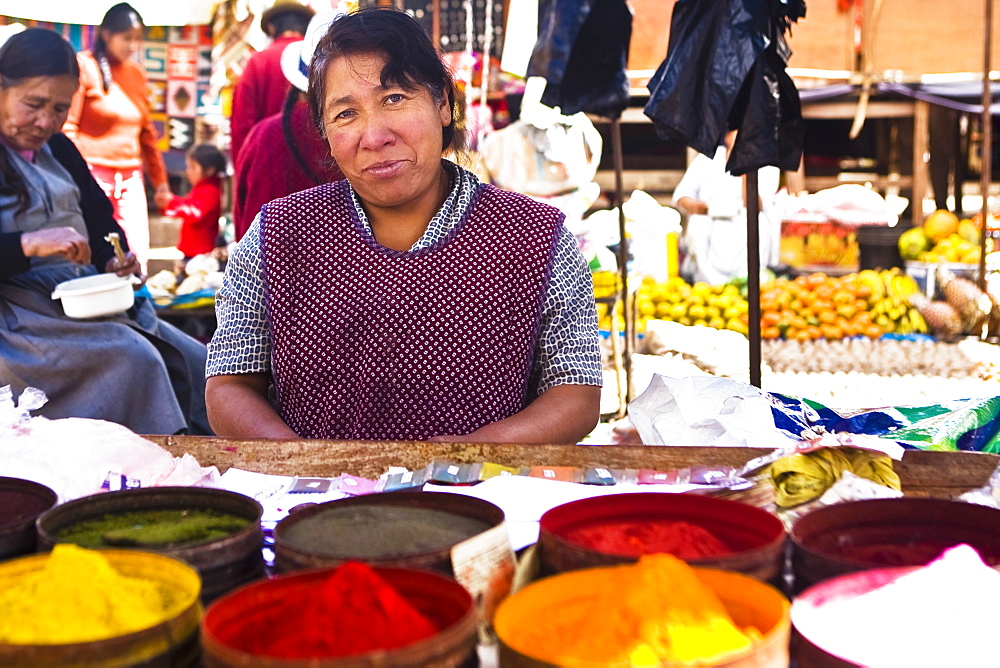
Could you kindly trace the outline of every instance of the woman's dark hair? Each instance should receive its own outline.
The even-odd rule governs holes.
[[[455,131],[460,117],[460,109],[456,103],[457,95],[453,77],[441,60],[425,30],[417,21],[405,12],[390,8],[372,7],[339,17],[332,22],[327,32],[318,43],[309,68],[308,96],[311,116],[322,135],[326,136],[323,111],[326,71],[333,60],[341,57],[375,53],[384,56],[386,63],[379,77],[382,85],[395,85],[411,91],[425,86],[437,103],[446,99],[452,114],[452,122],[443,129],[442,153],[450,148],[458,152],[464,148],[464,133]]]
[[[194,146],[187,151],[186,156],[201,166],[203,170],[212,169],[216,175],[224,175],[227,171],[227,160],[220,150],[215,146],[211,144],[200,144]]]
[[[105,92],[109,89],[112,81],[110,65],[107,55],[107,46],[103,36],[104,31],[112,35],[127,32],[137,26],[142,28],[143,24],[142,18],[132,6],[124,2],[112,6],[105,15],[98,29],[91,51],[99,66],[102,78],[103,88]]]
[[[305,33],[309,20],[305,15],[297,12],[283,12],[272,17],[268,24],[270,27],[272,36],[277,37],[287,32],[294,32],[301,35]]]
[[[286,146],[296,162],[307,176],[316,185],[321,185],[321,180],[313,168],[304,157],[298,145],[299,143],[294,135],[292,124],[293,111],[302,93],[294,86],[290,86],[282,111],[281,123],[283,136]]]
[[[46,77],[69,76],[79,80],[79,67],[74,48],[57,33],[46,29],[30,28],[10,37],[0,50],[0,88],[6,89],[17,85],[24,80],[35,77]],[[4,148],[0,153],[0,195],[15,197],[16,213],[24,213],[30,202],[30,193],[20,174],[11,162],[8,149]]]

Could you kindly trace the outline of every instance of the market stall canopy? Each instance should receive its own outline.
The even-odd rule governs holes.
[[[36,0],[29,3],[10,3],[2,10],[5,15],[20,19],[86,25],[99,25],[105,13],[112,3],[81,2],[77,0]],[[180,2],[164,2],[160,0],[129,0],[131,4],[143,18],[145,24],[151,26],[168,26],[203,25],[211,23],[214,7],[219,0],[184,0]]]
[[[916,99],[965,113],[982,114],[982,81],[959,81],[943,83],[904,83],[887,81],[874,83],[872,98],[896,96],[901,96]],[[800,100],[804,104],[827,101],[856,100],[862,87],[859,83],[836,83],[827,85],[799,89]],[[994,82],[990,84],[990,112],[994,115],[1000,115],[1000,83]]]

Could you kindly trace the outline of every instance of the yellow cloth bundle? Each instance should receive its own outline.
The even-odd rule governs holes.
[[[901,487],[900,480],[893,467],[891,458],[885,454],[869,450],[846,447],[828,447],[806,453],[799,453],[781,458],[770,465],[770,475],[776,491],[775,502],[778,507],[793,507],[816,499],[839,480],[844,471],[850,471],[858,476],[899,491]]]

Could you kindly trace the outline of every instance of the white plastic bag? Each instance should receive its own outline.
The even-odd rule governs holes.
[[[556,114],[552,123],[542,128],[521,119],[485,137],[481,150],[493,183],[499,187],[535,196],[549,197],[573,191],[593,181],[601,155],[603,143],[601,136],[587,116],[581,112],[568,117]]]
[[[0,396],[0,471],[3,475],[36,481],[53,489],[63,501],[105,491],[110,480],[112,490],[124,485],[138,487],[174,485],[185,486],[216,486],[219,475],[217,467],[202,467],[189,453],[177,459],[168,451],[121,425],[107,421],[81,418],[47,419],[43,417],[34,417],[24,420],[28,407],[37,408],[44,404],[44,394],[29,387],[21,396],[20,405],[14,409],[12,399],[5,401]]]
[[[697,446],[740,446],[773,448],[788,447],[793,441],[775,426],[770,401],[761,391],[750,385],[725,378],[694,376],[683,378],[673,378],[657,374],[653,378],[648,388],[628,405],[628,414],[645,445]]]

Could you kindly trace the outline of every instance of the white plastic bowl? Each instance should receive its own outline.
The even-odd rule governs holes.
[[[134,293],[131,281],[111,273],[104,273],[70,280],[58,284],[52,294],[52,299],[61,299],[65,314],[69,317],[82,319],[100,317],[121,313],[132,307],[134,303]]]

